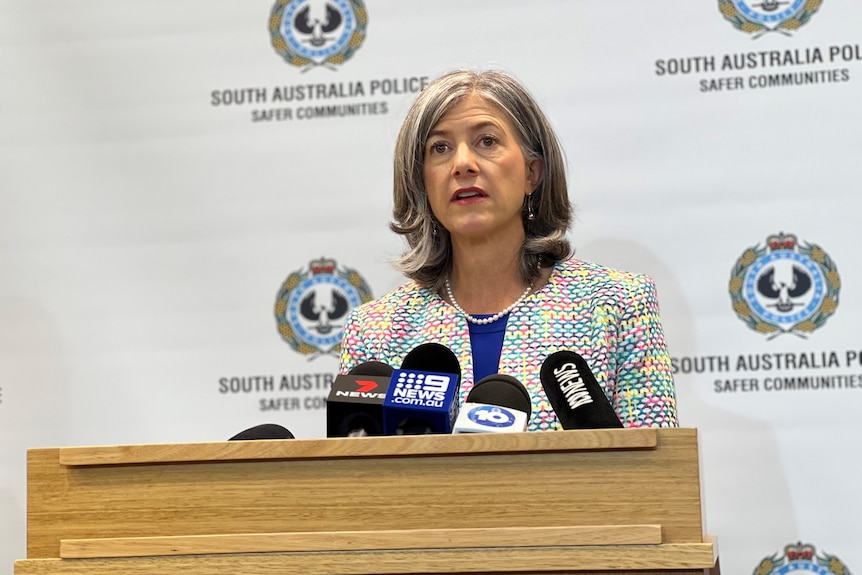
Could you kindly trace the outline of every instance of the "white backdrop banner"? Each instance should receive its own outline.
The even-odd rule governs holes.
[[[655,277],[675,371],[681,423],[700,430],[707,531],[718,535],[724,572],[767,575],[793,569],[838,575],[862,570],[862,503],[856,489],[862,458],[854,442],[862,430],[862,352],[858,218],[862,175],[859,103],[862,99],[862,6],[846,0],[651,0],[441,0],[423,3],[394,0],[247,0],[242,2],[83,0],[0,0],[0,434],[0,574],[25,555],[25,450],[34,447],[222,440],[261,422],[279,423],[304,438],[325,436],[325,397],[336,373],[340,330],[348,310],[404,281],[388,264],[403,246],[389,230],[393,148],[398,127],[413,98],[434,76],[455,67],[504,69],[524,82],[544,107],[566,148],[576,220],[571,235],[579,257]]]

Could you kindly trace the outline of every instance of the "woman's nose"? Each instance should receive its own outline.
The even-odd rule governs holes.
[[[456,176],[473,175],[479,172],[475,154],[468,144],[461,144],[456,147],[453,157],[452,175]]]

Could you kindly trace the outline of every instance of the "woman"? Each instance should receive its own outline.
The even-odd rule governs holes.
[[[559,429],[558,421],[542,389],[539,374],[542,363],[554,351],[574,350],[585,358],[624,426],[677,426],[674,386],[652,280],[646,276],[622,272],[572,258],[566,234],[571,218],[563,157],[555,134],[537,104],[520,84],[504,73],[457,70],[436,79],[418,97],[402,125],[396,145],[393,223],[391,229],[406,238],[408,249],[395,264],[412,281],[352,312],[342,339],[342,374],[362,362],[378,360],[397,368],[411,348],[430,341],[445,345],[457,355],[462,369],[461,401],[480,378],[498,372],[520,379],[530,393],[533,407],[529,430]]]

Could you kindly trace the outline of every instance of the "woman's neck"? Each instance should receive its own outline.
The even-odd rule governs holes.
[[[453,242],[453,263],[449,279],[452,292],[458,303],[469,314],[494,314],[508,307],[522,295],[527,285],[522,278],[520,272],[521,242],[509,242],[508,246],[501,243],[472,244],[467,246]]]

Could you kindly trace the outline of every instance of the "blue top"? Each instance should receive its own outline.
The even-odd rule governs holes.
[[[501,354],[508,316],[507,314],[490,324],[481,325],[468,322],[473,359],[474,371],[474,381],[478,382],[484,377],[498,373]],[[472,316],[480,320],[490,317],[494,314],[481,314]]]

